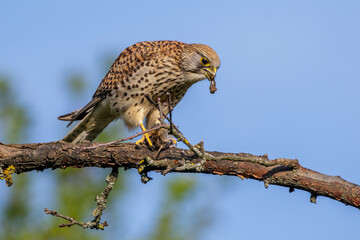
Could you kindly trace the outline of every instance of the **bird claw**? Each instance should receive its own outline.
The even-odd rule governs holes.
[[[153,148],[153,145],[150,139],[150,137],[149,133],[144,133],[141,139],[135,142],[136,147],[139,148],[141,145],[146,144],[151,148]]]
[[[144,133],[141,139],[135,142],[135,146],[138,150],[142,145],[146,145],[151,149],[153,150],[158,149],[158,154],[163,150],[167,149],[173,146],[175,146],[176,148],[177,142],[173,137],[168,134],[168,130],[166,129],[158,129],[160,130],[155,130],[149,133]],[[146,131],[145,127],[141,125],[142,131]]]
[[[141,139],[135,142],[135,144],[136,148],[140,148],[140,146],[147,143],[147,145],[148,145],[150,149],[154,149],[154,146],[150,139],[150,137],[153,133],[151,132],[149,133],[144,133]],[[140,126],[143,131],[146,131],[146,128],[145,127],[141,122]]]

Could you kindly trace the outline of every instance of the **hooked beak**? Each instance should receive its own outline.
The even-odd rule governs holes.
[[[204,69],[205,71],[205,75],[207,79],[211,82],[209,88],[211,93],[213,94],[217,90],[216,85],[215,78],[217,70],[217,68],[209,68],[211,67]]]
[[[206,78],[210,81],[214,81],[216,75],[217,69],[218,68],[213,67],[215,68],[209,68],[211,67],[207,68],[204,69]]]

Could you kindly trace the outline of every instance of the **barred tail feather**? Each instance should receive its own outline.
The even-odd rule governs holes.
[[[103,119],[100,121],[96,120],[93,116],[93,112],[92,112],[86,115],[63,139],[63,141],[75,143],[79,143],[85,141],[93,141],[103,130],[107,125],[113,121],[113,119],[106,119],[108,120]]]
[[[91,141],[95,139],[103,130],[109,123],[110,123],[117,118],[110,114],[108,106],[108,101],[103,101],[106,96],[95,96],[87,105],[82,108],[72,112],[58,117],[59,120],[70,121],[69,126],[75,121],[81,120],[63,139],[63,141],[77,143],[87,140],[87,141]]]
[[[103,95],[101,96],[96,96],[86,105],[82,108],[74,111],[72,112],[58,117],[59,120],[66,121],[70,121],[68,125],[66,126],[68,127],[75,121],[80,120],[87,116],[89,113],[93,111],[93,109],[106,97]]]

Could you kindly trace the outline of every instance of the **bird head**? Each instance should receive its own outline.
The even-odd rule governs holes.
[[[210,87],[210,92],[213,93],[216,91],[215,83],[215,79],[216,73],[221,63],[219,58],[216,52],[210,47],[206,45],[200,44],[189,44],[185,47],[182,59],[182,69],[185,71],[188,81],[196,82],[202,80],[206,78],[211,82]]]

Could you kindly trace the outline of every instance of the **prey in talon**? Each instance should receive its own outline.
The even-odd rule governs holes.
[[[155,102],[159,98],[164,101],[170,96],[171,107],[174,108],[181,100],[187,91],[194,83],[207,78],[210,82],[210,93],[216,92],[215,76],[220,64],[220,60],[216,52],[209,46],[202,44],[189,44],[177,41],[147,41],[137,43],[123,50],[112,65],[109,71],[102,80],[89,103],[82,108],[57,118],[60,120],[69,121],[68,127],[75,121],[80,121],[62,140],[69,142],[78,143],[86,140],[93,141],[110,122],[121,118],[129,129],[140,127],[143,132],[160,124],[160,113],[157,107],[147,100],[145,96],[150,96]],[[135,142],[137,146],[145,145],[158,148],[164,145],[162,141],[169,142],[168,138],[159,129],[155,132],[145,133],[141,139]],[[168,114],[168,107],[163,107],[164,114]],[[157,135],[162,136],[152,140]]]

